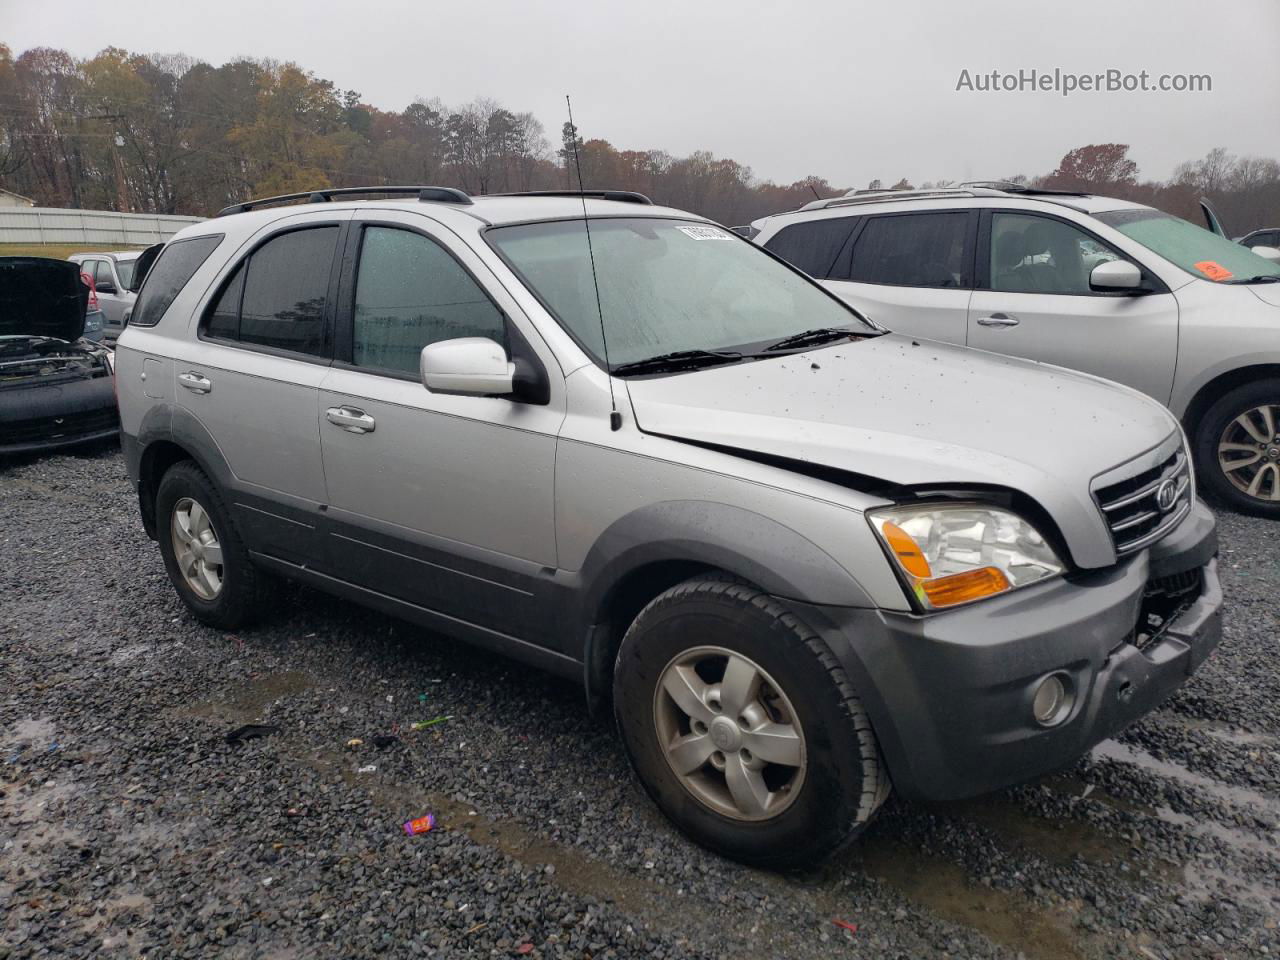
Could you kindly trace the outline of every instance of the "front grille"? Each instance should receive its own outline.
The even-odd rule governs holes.
[[[118,413],[115,407],[105,407],[100,409],[66,414],[59,417],[43,417],[0,423],[0,446],[18,444],[69,439],[111,429],[118,426]]]
[[[1123,556],[1149,546],[1175,527],[1190,511],[1192,498],[1190,469],[1184,451],[1179,449],[1157,465],[1125,479],[1094,490],[1094,495],[1110,531],[1118,555]],[[1162,490],[1172,490],[1164,495],[1169,498],[1163,505],[1159,501]]]

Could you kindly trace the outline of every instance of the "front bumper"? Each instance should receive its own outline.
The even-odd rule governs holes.
[[[0,456],[55,449],[115,437],[120,430],[112,376],[103,376],[38,386],[10,388],[0,392]]]
[[[1064,767],[1162,702],[1197,669],[1220,641],[1222,594],[1217,575],[1215,522],[1210,510],[1198,502],[1180,527],[1151,548],[1106,571],[1047,583],[949,612],[927,616],[794,604],[795,611],[825,638],[852,678],[870,715],[896,790],[905,797],[927,800],[957,799],[1006,787]],[[1169,622],[1157,638],[1140,649],[1133,641],[1146,596],[1153,585],[1198,572],[1199,593]],[[1065,674],[1074,690],[1074,702],[1065,720],[1049,729],[1035,723],[1030,705],[1037,684],[1048,673]]]

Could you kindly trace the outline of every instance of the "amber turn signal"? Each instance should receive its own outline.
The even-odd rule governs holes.
[[[1010,583],[1004,574],[995,567],[986,567],[921,582],[917,586],[934,608],[956,605],[1003,592],[1010,589]]]
[[[926,579],[932,576],[930,565],[917,544],[903,528],[891,521],[885,521],[882,526],[883,535],[902,569],[916,579]]]

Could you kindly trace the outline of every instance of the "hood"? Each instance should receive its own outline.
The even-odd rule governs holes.
[[[903,486],[991,485],[1013,489],[1034,498],[1056,519],[1080,566],[1102,566],[1114,561],[1114,549],[1089,492],[1090,479],[1157,446],[1178,428],[1173,417],[1154,401],[1120,385],[1061,368],[935,342],[891,334],[775,359],[718,367],[687,374],[626,382],[639,427],[650,433],[838,469]],[[1106,538],[1101,547],[1086,544],[1069,529],[1082,523]]]
[[[0,257],[0,336],[27,336],[48,337],[70,342],[78,340],[84,332],[87,305],[90,291],[80,278],[81,266],[72,262],[36,257]]]

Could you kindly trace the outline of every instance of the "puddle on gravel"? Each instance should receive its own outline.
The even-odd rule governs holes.
[[[862,867],[868,875],[884,881],[909,899],[948,921],[975,930],[994,942],[1035,960],[1077,960],[1084,957],[1079,948],[1081,936],[1075,932],[1067,909],[1041,907],[1018,895],[972,883],[966,871],[959,865],[889,842],[868,842],[862,849]]]
[[[348,757],[336,751],[322,750],[294,757],[319,772],[338,775],[347,785],[367,791],[379,805],[400,815],[428,808],[436,815],[436,830],[464,831],[474,842],[495,849],[535,870],[553,868],[548,880],[577,895],[599,898],[657,930],[668,929],[673,923],[685,930],[699,930],[720,938],[725,958],[755,958],[761,949],[784,956],[813,956],[813,931],[780,927],[758,915],[751,919],[752,926],[736,931],[735,943],[703,903],[591,857],[578,849],[541,838],[514,820],[493,820],[477,812],[473,805],[412,786],[355,773]]]
[[[1177,763],[1160,759],[1145,751],[1131,745],[1108,739],[1094,747],[1092,753],[1094,757],[1104,758],[1135,767],[1185,786],[1200,790],[1231,806],[1250,807],[1275,815],[1280,815],[1280,802],[1252,789],[1231,785],[1197,773]]]
[[[250,722],[261,718],[268,707],[277,700],[305,692],[316,685],[315,679],[303,671],[284,671],[265,675],[233,685],[215,697],[191,705],[180,711],[185,715],[203,717],[222,717],[242,722]]]

